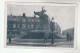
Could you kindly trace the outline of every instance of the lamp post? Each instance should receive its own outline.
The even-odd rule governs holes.
[[[53,17],[50,23],[50,27],[51,33],[51,40],[52,38],[51,43],[52,44],[54,44],[54,33],[53,33],[55,29],[55,24],[54,19]]]

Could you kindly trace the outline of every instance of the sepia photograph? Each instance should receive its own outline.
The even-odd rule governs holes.
[[[6,37],[6,46],[23,46],[28,47],[26,46],[31,47],[52,47],[55,48],[53,47],[57,48],[55,47],[62,48],[74,48],[75,43],[76,39],[75,41],[76,36],[74,32],[75,32],[75,5],[67,4],[59,4],[47,3],[49,4],[45,3],[14,3],[12,4],[6,4],[6,11],[7,15],[6,16],[7,20],[6,29],[7,30],[6,34],[7,32]]]

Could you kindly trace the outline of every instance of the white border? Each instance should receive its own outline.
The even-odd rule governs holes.
[[[44,3],[40,2],[30,2],[32,3],[28,2],[5,2],[5,15],[4,13],[5,17],[4,15],[5,19],[4,24],[5,28],[4,29],[5,33],[4,38],[5,36],[4,42],[5,40],[4,45],[5,43],[4,47],[6,48],[8,47],[12,48],[10,47],[15,48],[19,48],[20,47],[20,48],[33,49],[49,49],[47,50],[51,49],[49,50],[53,49],[51,50],[55,49],[53,50],[60,49],[58,50],[67,49],[68,50],[77,49],[77,38],[76,40],[77,36],[76,38],[77,34],[77,23],[76,23],[78,19],[77,16],[77,4],[72,4],[68,3],[64,4],[52,3],[46,3],[42,2]],[[42,5],[55,6],[75,6],[75,23],[74,36],[75,37],[74,40],[74,48],[67,48],[61,47],[63,48],[59,47],[29,47],[25,46],[27,47],[24,46],[7,46],[6,43],[7,38],[6,40],[7,34],[7,5],[9,4],[22,5]]]

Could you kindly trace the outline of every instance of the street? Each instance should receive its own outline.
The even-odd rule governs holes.
[[[54,45],[53,43],[52,45],[50,41],[52,40],[50,39],[48,39],[47,43],[44,43],[44,39],[22,39],[14,38],[16,39],[12,39],[10,45],[8,42],[7,45],[12,46],[31,46],[36,47],[34,46],[39,47],[67,47],[72,48],[73,46],[73,41],[69,42],[65,40],[67,39],[55,39]]]

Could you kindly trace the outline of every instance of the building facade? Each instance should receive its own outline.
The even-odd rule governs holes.
[[[35,30],[37,28],[37,24],[38,26],[40,21],[38,17],[37,18],[35,17],[28,17],[24,15],[26,14],[21,15],[23,16],[13,16],[11,15],[7,16],[7,31],[8,37],[10,35],[14,36],[18,36],[27,35],[27,32],[33,30]]]
[[[7,18],[7,35],[10,36],[14,37],[19,36],[17,37],[28,36],[26,35],[30,32],[39,32],[39,27],[40,29],[39,25],[40,27],[40,22],[41,22],[39,18],[34,16],[35,17],[28,17],[24,15],[26,14],[21,15],[23,16],[15,16],[9,15]],[[56,23],[55,24],[55,31],[57,35],[60,35],[61,34],[61,30],[60,26]],[[49,22],[50,22],[50,21],[49,20]],[[41,35],[40,34],[40,36],[41,36]]]
[[[29,37],[29,36],[33,38],[38,38],[39,37],[40,38],[41,37],[41,38],[44,37],[42,32],[45,32],[48,31],[49,33],[51,30],[50,30],[50,22],[51,22],[49,19],[44,19],[43,22],[42,21],[41,18],[38,17],[36,17],[36,15],[33,16],[33,17],[25,16],[25,13],[22,14],[22,16],[13,16],[13,15],[9,15],[7,16],[7,37],[12,36],[12,37],[24,37],[25,38],[25,37]],[[57,23],[55,23],[55,26],[51,26],[51,27],[54,27],[55,28],[55,33],[56,33],[56,35],[60,35],[61,34],[61,29],[60,26]],[[29,34],[31,32],[33,33],[31,35]],[[35,14],[39,14],[35,12]],[[36,35],[33,34],[36,33]],[[46,20],[46,22],[44,20]],[[47,16],[47,17],[49,17]],[[42,11],[41,11],[42,12]],[[44,16],[45,17],[45,16]],[[43,23],[44,23],[44,24]],[[38,34],[37,33],[38,33]],[[39,36],[38,36],[39,35]]]

